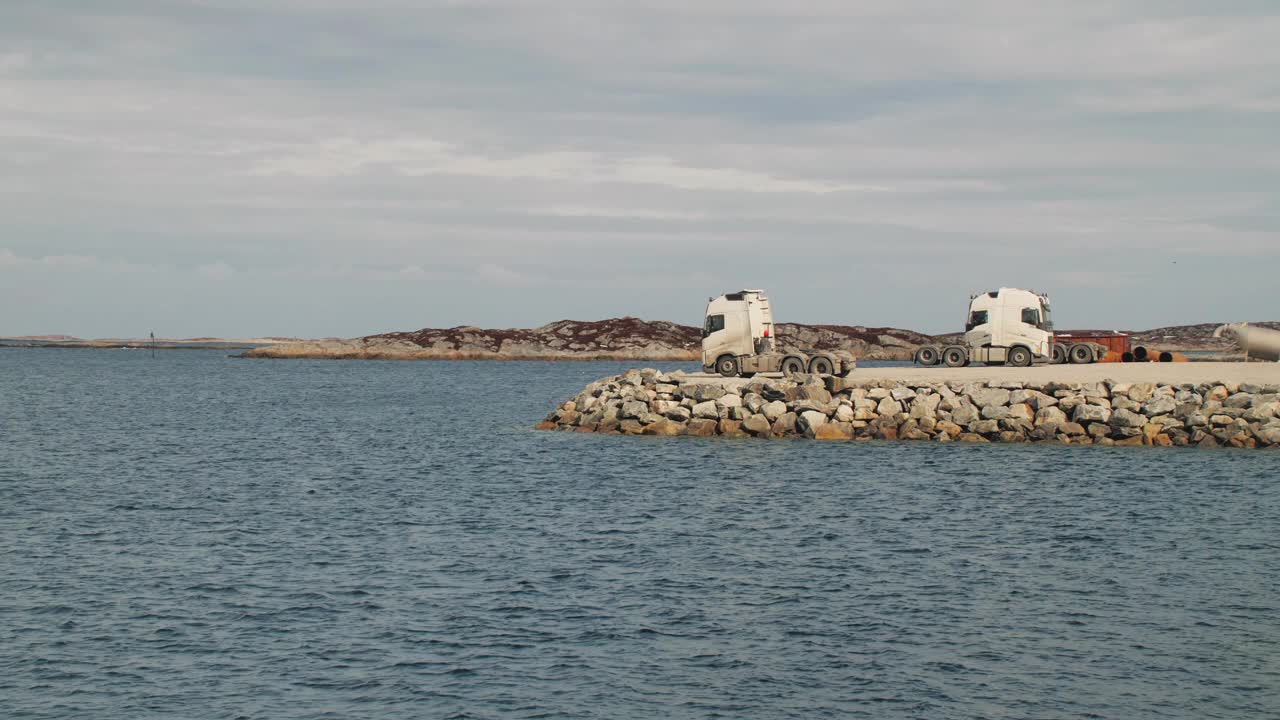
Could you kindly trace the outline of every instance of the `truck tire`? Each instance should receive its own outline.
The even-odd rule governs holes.
[[[1008,359],[1007,364],[1016,367],[1026,367],[1031,365],[1033,357],[1031,352],[1027,348],[1020,346],[1013,346],[1008,352]]]
[[[1070,362],[1073,364],[1085,364],[1094,362],[1094,354],[1092,348],[1084,344],[1077,344],[1070,347],[1069,352]]]
[[[1067,346],[1055,343],[1053,346],[1052,355],[1052,364],[1065,364],[1068,360],[1068,353]]]
[[[931,346],[922,346],[917,351],[914,358],[916,363],[926,367],[930,367],[938,364],[940,354],[938,348]]]
[[[805,365],[800,357],[790,356],[783,359],[780,369],[784,377],[790,377],[794,375],[800,374],[805,372]]]
[[[834,367],[830,359],[826,357],[820,356],[812,359],[809,366],[809,372],[813,374],[824,375],[830,375],[834,373]]]
[[[729,355],[725,355],[717,359],[715,367],[717,372],[724,377],[736,377],[739,373],[739,363],[735,357]]]
[[[968,352],[963,348],[953,346],[945,349],[942,355],[942,360],[945,365],[952,368],[961,367],[967,364],[968,358]]]

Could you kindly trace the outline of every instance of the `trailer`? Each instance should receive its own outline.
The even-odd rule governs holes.
[[[1103,362],[1129,362],[1134,360],[1130,347],[1130,336],[1126,333],[1114,331],[1084,330],[1072,330],[1068,331],[1055,331],[1053,340],[1052,359],[1053,364]]]
[[[745,289],[708,299],[702,331],[702,363],[704,371],[717,373],[726,377],[750,377],[758,373],[780,372],[787,376],[806,372],[824,375],[846,375],[856,367],[856,360],[848,352],[829,352],[814,350],[778,352],[770,302],[762,289]]]

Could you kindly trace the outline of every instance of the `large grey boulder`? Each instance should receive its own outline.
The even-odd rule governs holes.
[[[927,395],[917,395],[911,400],[909,413],[912,418],[931,418],[935,417],[938,407],[942,400],[942,396],[938,394],[931,394]]]
[[[1112,410],[1097,405],[1077,404],[1072,416],[1072,421],[1083,425],[1089,422],[1100,422],[1105,423],[1109,421],[1112,414]]]
[[[984,408],[994,406],[1007,405],[1010,400],[1011,394],[1008,389],[987,387],[975,390],[971,396],[974,405]]]
[[[1035,423],[1037,427],[1044,426],[1056,426],[1068,423],[1068,417],[1060,408],[1052,407],[1045,407],[1037,411],[1035,417]]]
[[[698,403],[715,400],[727,394],[727,390],[722,386],[714,384],[699,384],[691,386],[685,386],[682,390],[687,397],[691,397]]]
[[[644,414],[649,412],[649,408],[647,403],[636,400],[623,402],[619,416],[624,419],[639,418]]]
[[[679,422],[687,422],[692,416],[692,412],[687,408],[677,405],[666,412],[665,416],[670,419]]]
[[[1122,428],[1141,428],[1147,424],[1147,418],[1138,413],[1123,409],[1113,411],[1109,422],[1112,426]]]
[[[1142,410],[1144,415],[1151,416],[1163,415],[1176,411],[1177,404],[1173,396],[1165,395],[1161,395],[1154,398],[1143,406]]]
[[[733,394],[725,394],[715,399],[714,401],[718,408],[724,409],[742,407],[743,401],[740,396]]]
[[[693,416],[697,418],[710,419],[718,419],[720,415],[719,410],[715,401],[705,401],[696,404],[692,410]]]
[[[887,396],[881,399],[877,407],[877,414],[885,416],[891,416],[895,415],[901,411],[901,404],[897,401]]]
[[[915,398],[917,394],[914,390],[908,387],[902,385],[893,387],[890,391],[890,396],[895,400],[902,401]]]
[[[952,413],[951,421],[962,426],[967,425],[979,419],[979,411],[972,405],[966,403],[956,408]]]
[[[771,422],[762,414],[752,414],[742,422],[742,429],[754,435],[760,436],[770,434],[772,430]]]
[[[801,432],[807,432],[820,426],[828,422],[828,418],[825,414],[815,411],[805,411],[799,415],[797,426]]]
[[[787,405],[783,402],[779,400],[775,400],[764,405],[762,411],[765,417],[773,423],[787,413]]]

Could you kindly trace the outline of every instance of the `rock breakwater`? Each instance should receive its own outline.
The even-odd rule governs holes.
[[[909,382],[802,375],[787,379],[721,380],[643,369],[593,382],[538,423],[537,429],[636,435],[782,438],[799,437],[822,440],[908,440],[942,442],[1038,442],[1097,445],[1143,445],[1254,448],[1280,447],[1280,385],[1223,382],[1171,384],[1111,382],[1072,383],[1047,381]]]

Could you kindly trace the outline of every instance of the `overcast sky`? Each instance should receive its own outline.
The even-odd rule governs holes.
[[[67,333],[82,336],[332,336],[465,324],[508,327],[628,315],[698,324],[707,296],[746,286],[768,289],[779,321],[900,326],[929,331],[959,330],[969,294],[1006,284],[1050,292],[1059,326],[1141,328],[1195,322],[1280,319],[1280,5],[1273,1],[940,1],[566,0],[560,2],[380,0],[1,0],[0,10],[0,334]]]

